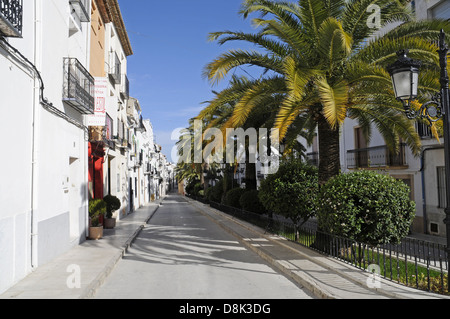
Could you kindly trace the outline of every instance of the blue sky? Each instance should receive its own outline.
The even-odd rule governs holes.
[[[163,152],[171,161],[171,154],[175,141],[171,140],[172,133],[175,129],[186,127],[189,119],[197,115],[202,107],[201,103],[213,98],[212,89],[219,90],[226,82],[217,87],[210,84],[201,74],[205,65],[229,49],[245,48],[244,43],[234,42],[221,46],[214,42],[208,42],[207,37],[210,32],[229,30],[250,32],[254,31],[250,19],[244,20],[238,13],[242,0],[174,0],[170,1],[140,0],[118,0],[132,46],[135,55],[128,57],[128,76],[130,80],[130,94],[139,100],[143,111],[143,117],[150,119],[153,125],[157,143],[163,145]]]

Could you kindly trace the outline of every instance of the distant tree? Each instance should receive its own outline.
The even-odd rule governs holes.
[[[297,159],[290,159],[280,165],[278,172],[269,176],[261,182],[261,186],[259,192],[259,197],[266,210],[285,217],[291,219],[296,226],[301,226],[301,222],[305,222],[316,214],[316,198],[319,189],[317,168],[301,161]]]

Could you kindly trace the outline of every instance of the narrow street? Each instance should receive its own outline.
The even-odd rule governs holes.
[[[97,292],[96,298],[103,299],[242,299],[313,299],[311,295],[283,276],[275,271],[257,255],[240,244],[236,238],[226,232],[179,196],[172,195],[167,197],[147,226],[141,233],[127,253]]]

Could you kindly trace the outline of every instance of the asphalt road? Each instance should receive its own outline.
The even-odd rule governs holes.
[[[142,231],[128,252],[98,290],[96,295],[96,299],[313,299],[312,295],[278,273],[256,254],[246,248],[236,239],[198,211],[181,197],[175,196],[168,196],[146,227]]]

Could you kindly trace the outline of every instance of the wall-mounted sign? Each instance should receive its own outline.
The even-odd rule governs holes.
[[[108,85],[108,79],[101,77],[95,77],[95,103],[94,114],[88,117],[88,126],[106,126],[106,104]]]

